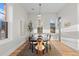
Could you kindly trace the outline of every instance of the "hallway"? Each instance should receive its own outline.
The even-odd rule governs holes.
[[[14,4],[10,3],[0,3],[0,56],[79,56],[79,4],[77,3],[12,3]],[[4,7],[1,7],[2,6]]]

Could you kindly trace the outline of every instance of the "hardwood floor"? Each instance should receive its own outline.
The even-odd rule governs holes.
[[[79,55],[78,51],[76,51],[65,45],[63,41],[60,42],[56,40],[50,40],[49,43],[48,49],[48,53],[44,53],[46,54],[42,56],[79,56]],[[30,48],[29,50],[29,44],[25,43],[17,49],[11,54],[9,55],[12,56],[37,56],[34,52],[33,54]]]
[[[65,42],[62,41],[60,42],[56,40],[52,40],[51,42],[50,40],[51,45],[52,49],[51,47],[52,51],[51,49],[52,53],[51,55],[55,55],[58,56],[56,55],[63,56],[79,56],[79,52],[78,54],[79,51],[76,51],[69,47],[64,44]]]

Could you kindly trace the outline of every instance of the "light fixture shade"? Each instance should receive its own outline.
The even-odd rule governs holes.
[[[41,17],[43,15],[39,14],[38,13],[37,17]]]
[[[42,16],[41,14],[38,14],[37,17],[38,20],[41,20]]]

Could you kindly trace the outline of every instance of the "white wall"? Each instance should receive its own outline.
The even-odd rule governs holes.
[[[62,20],[61,18],[61,28],[62,34],[61,32],[62,39],[65,43],[66,44],[72,48],[76,50],[78,50],[78,45],[77,47],[78,43],[78,39],[79,39],[77,28],[78,23],[77,22],[77,15],[78,17],[77,12],[77,4],[67,4],[67,6],[66,6],[59,12],[58,16],[61,16]],[[69,26],[65,26],[65,23],[70,23]]]
[[[56,14],[52,13],[47,13],[49,14],[45,13],[44,14],[40,14],[42,15],[41,20],[41,21],[43,28],[43,33],[50,33],[50,20],[53,20],[56,24],[56,17],[57,19]],[[38,14],[33,13],[29,13],[28,16],[29,16],[28,19],[32,21],[34,30],[34,33],[37,33],[38,21],[37,16]]]
[[[27,28],[27,24],[29,21],[27,18],[27,14],[25,10],[20,6],[18,4],[14,4],[13,13],[14,11],[13,19],[14,17],[13,21],[14,33],[13,31],[14,35],[13,34],[14,37],[12,38],[16,39],[16,37],[19,37],[20,35],[20,37],[25,35],[26,38],[26,35],[25,34],[29,34],[26,32],[29,32],[25,29],[24,25],[25,27],[25,23]],[[27,36],[28,36],[29,35],[27,35]]]
[[[78,32],[77,32],[79,36],[79,5],[78,3],[77,5],[77,22],[78,26],[77,24],[77,30]],[[78,51],[79,49],[79,37],[78,39]]]
[[[7,19],[8,19],[9,25],[8,25],[8,35],[9,37],[7,39],[4,40],[0,40],[0,55],[8,55],[12,52],[23,43],[27,40],[25,38],[28,37],[28,31],[26,29],[24,29],[24,25],[25,25],[25,23],[27,23],[28,21],[27,20],[29,20],[27,19],[27,14],[26,11],[21,7],[19,5],[16,4],[8,4],[8,6],[7,6]],[[21,25],[20,23],[22,23]],[[26,24],[27,27],[27,24]],[[26,22],[27,21],[27,22]]]

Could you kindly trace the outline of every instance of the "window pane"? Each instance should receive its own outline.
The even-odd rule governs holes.
[[[4,39],[8,37],[7,34],[8,36],[8,30],[7,32],[8,28],[8,22],[6,22],[6,14],[3,13],[6,13],[6,8],[3,6],[7,5],[3,3],[0,3],[0,40]]]

